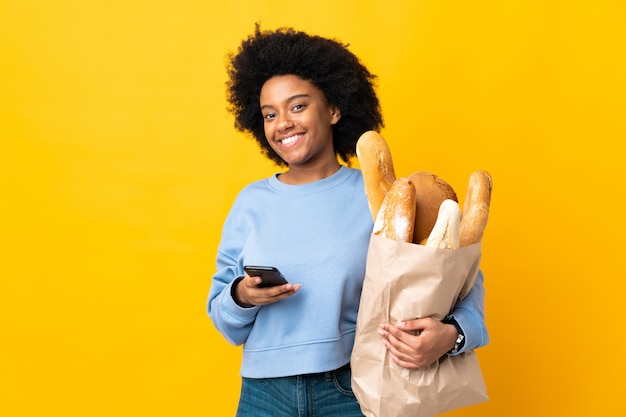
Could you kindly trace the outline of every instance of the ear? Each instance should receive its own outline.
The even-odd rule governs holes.
[[[332,105],[330,108],[331,114],[331,125],[333,125],[337,123],[340,119],[341,117],[341,113],[340,109],[336,106]]]

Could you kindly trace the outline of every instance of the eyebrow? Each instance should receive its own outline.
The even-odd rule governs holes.
[[[296,99],[303,98],[308,98],[312,96],[309,94],[304,93],[302,94],[297,94],[290,97],[286,100],[284,101],[288,103]],[[268,108],[272,108],[274,106],[268,105],[262,105],[261,108],[261,110]]]

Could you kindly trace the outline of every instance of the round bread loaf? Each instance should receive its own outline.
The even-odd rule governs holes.
[[[413,184],[416,190],[416,203],[413,239],[413,243],[425,244],[436,222],[439,210],[442,202],[447,199],[451,199],[458,203],[458,199],[455,191],[446,181],[434,174],[426,171],[417,171],[408,176],[408,180]]]

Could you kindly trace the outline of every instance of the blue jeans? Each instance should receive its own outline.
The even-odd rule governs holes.
[[[276,378],[258,379],[243,378],[239,403],[236,417],[363,417],[358,404],[351,388],[351,373],[349,367],[343,367],[338,370],[329,372]]]

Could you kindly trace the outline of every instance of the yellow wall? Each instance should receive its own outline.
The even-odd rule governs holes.
[[[492,212],[484,243],[488,322],[493,343],[478,352],[491,398],[488,403],[453,412],[454,416],[618,416],[623,412],[624,336],[622,327],[626,274],[623,258],[625,223],[623,212],[626,91],[626,5],[620,0],[343,1],[323,0],[312,2],[274,1],[116,0],[99,2],[80,0],[3,0],[0,5],[0,416],[232,416],[238,395],[240,349],[227,344],[214,330],[204,310],[221,224],[236,192],[246,183],[273,173],[275,168],[261,158],[252,142],[233,130],[231,117],[225,110],[224,57],[261,20],[265,28],[287,25],[346,41],[379,78],[379,89],[387,124],[385,131],[400,174],[429,169],[448,180],[462,197],[470,171],[487,168],[495,179]]]

